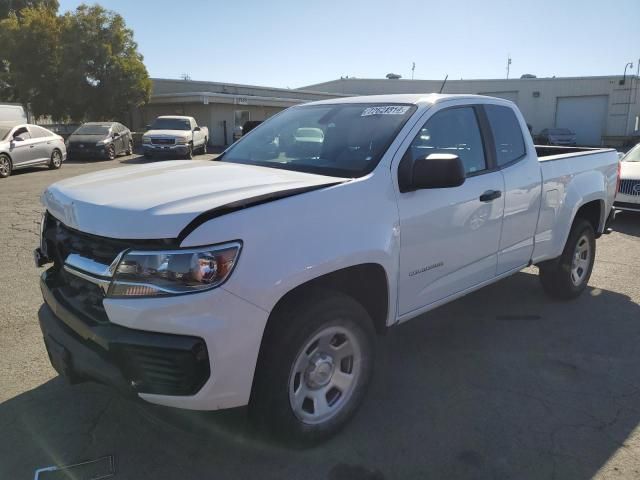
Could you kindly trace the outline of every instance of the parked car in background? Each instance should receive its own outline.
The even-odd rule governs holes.
[[[61,374],[77,379],[93,378],[159,405],[209,411],[246,405],[255,420],[288,439],[316,442],[338,431],[358,409],[374,369],[376,334],[528,267],[538,264],[542,287],[550,296],[566,300],[578,297],[586,289],[596,257],[596,238],[605,233],[612,214],[619,164],[615,150],[534,146],[521,113],[511,101],[480,96],[411,94],[331,99],[288,108],[227,149],[216,162],[173,162],[134,166],[90,174],[52,184],[42,197],[46,211],[40,244],[34,255],[38,265],[54,264],[42,274],[40,285],[45,301],[39,320],[51,362]],[[283,152],[280,137],[294,138]]]
[[[133,152],[133,140],[131,132],[128,128],[121,124],[116,122],[88,122],[83,124],[69,136],[66,142],[68,153],[70,158],[99,158],[113,160],[120,154],[131,155]]]
[[[207,126],[198,126],[195,118],[186,116],[160,116],[150,125],[142,137],[143,149],[146,158],[151,158],[157,154],[167,155],[168,154],[179,155],[189,159],[193,158],[194,153],[200,153],[205,154],[207,150],[207,145],[209,138],[209,132]]]
[[[640,212],[640,143],[634,147],[621,159],[620,166],[620,179],[617,196],[614,205],[615,209],[630,211]]]
[[[4,103],[0,103],[0,122],[13,122],[17,124],[24,124],[28,123],[27,115],[24,109],[21,104]]]
[[[576,134],[569,129],[563,128],[546,128],[548,129],[543,129],[537,137],[537,143],[544,145],[575,146],[576,144]]]
[[[39,165],[47,165],[52,169],[60,168],[67,155],[63,138],[42,127],[23,123],[17,124],[10,122],[0,122],[0,178],[5,178],[11,175],[12,171],[17,169]]]

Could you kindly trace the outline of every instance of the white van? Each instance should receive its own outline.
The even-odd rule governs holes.
[[[0,122],[14,122],[18,124],[28,123],[27,115],[22,105],[18,104],[0,103]]]

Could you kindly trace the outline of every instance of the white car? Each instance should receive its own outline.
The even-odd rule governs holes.
[[[536,263],[540,268],[542,286],[552,297],[573,299],[585,291],[595,260],[596,238],[607,230],[616,188],[618,159],[615,150],[542,147],[537,152],[520,111],[511,101],[468,95],[411,94],[342,98],[292,107],[272,117],[225,151],[218,161],[179,161],[113,169],[55,183],[42,196],[46,208],[40,248],[35,251],[37,265],[54,263],[40,278],[45,303],[38,317],[54,368],[72,380],[95,379],[153,403],[187,409],[213,410],[249,404],[252,417],[278,434],[302,441],[316,441],[337,432],[359,407],[374,369],[375,335]]]
[[[640,212],[640,144],[638,144],[633,148],[621,159],[620,166],[621,170],[618,191],[614,205],[616,209],[630,211]]]
[[[28,124],[18,124],[11,122],[0,122],[0,178],[7,178],[14,170],[41,165],[46,165],[51,169],[58,169],[66,159],[67,152],[63,138],[56,134],[42,127]]]
[[[150,159],[158,155],[176,155],[191,159],[195,153],[206,154],[209,137],[209,132],[207,126],[199,126],[193,117],[181,116],[160,116],[151,124],[143,135],[142,140],[143,151],[146,158]]]

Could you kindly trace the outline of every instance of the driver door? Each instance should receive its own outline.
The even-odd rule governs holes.
[[[494,278],[496,274],[498,252],[504,209],[504,182],[501,172],[492,168],[493,157],[485,145],[486,138],[480,126],[481,111],[473,106],[465,105],[439,109],[410,136],[410,144],[399,152],[399,156],[410,155],[413,160],[434,153],[449,153],[459,156],[465,168],[466,181],[459,187],[423,189],[398,194],[400,221],[400,259],[398,309],[401,317],[435,304],[449,297]]]
[[[38,160],[36,145],[37,141],[31,138],[31,135],[26,127],[20,127],[13,133],[10,148],[10,154],[14,167],[22,166]]]

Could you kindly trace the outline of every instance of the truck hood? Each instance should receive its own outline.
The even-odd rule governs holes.
[[[630,162],[623,161],[621,164],[621,179],[640,179],[640,162]]]
[[[153,239],[178,238],[181,231],[199,217],[217,209],[231,211],[233,206],[244,206],[275,199],[345,181],[345,179],[264,167],[218,162],[193,160],[161,162],[139,166],[117,168],[71,178],[51,185],[44,193],[42,199],[44,205],[51,214],[66,225],[83,232],[106,237],[125,239]]]
[[[165,136],[174,137],[178,136],[179,137],[183,137],[191,135],[192,132],[188,130],[149,130],[144,133],[144,136],[149,136],[160,137]]]

